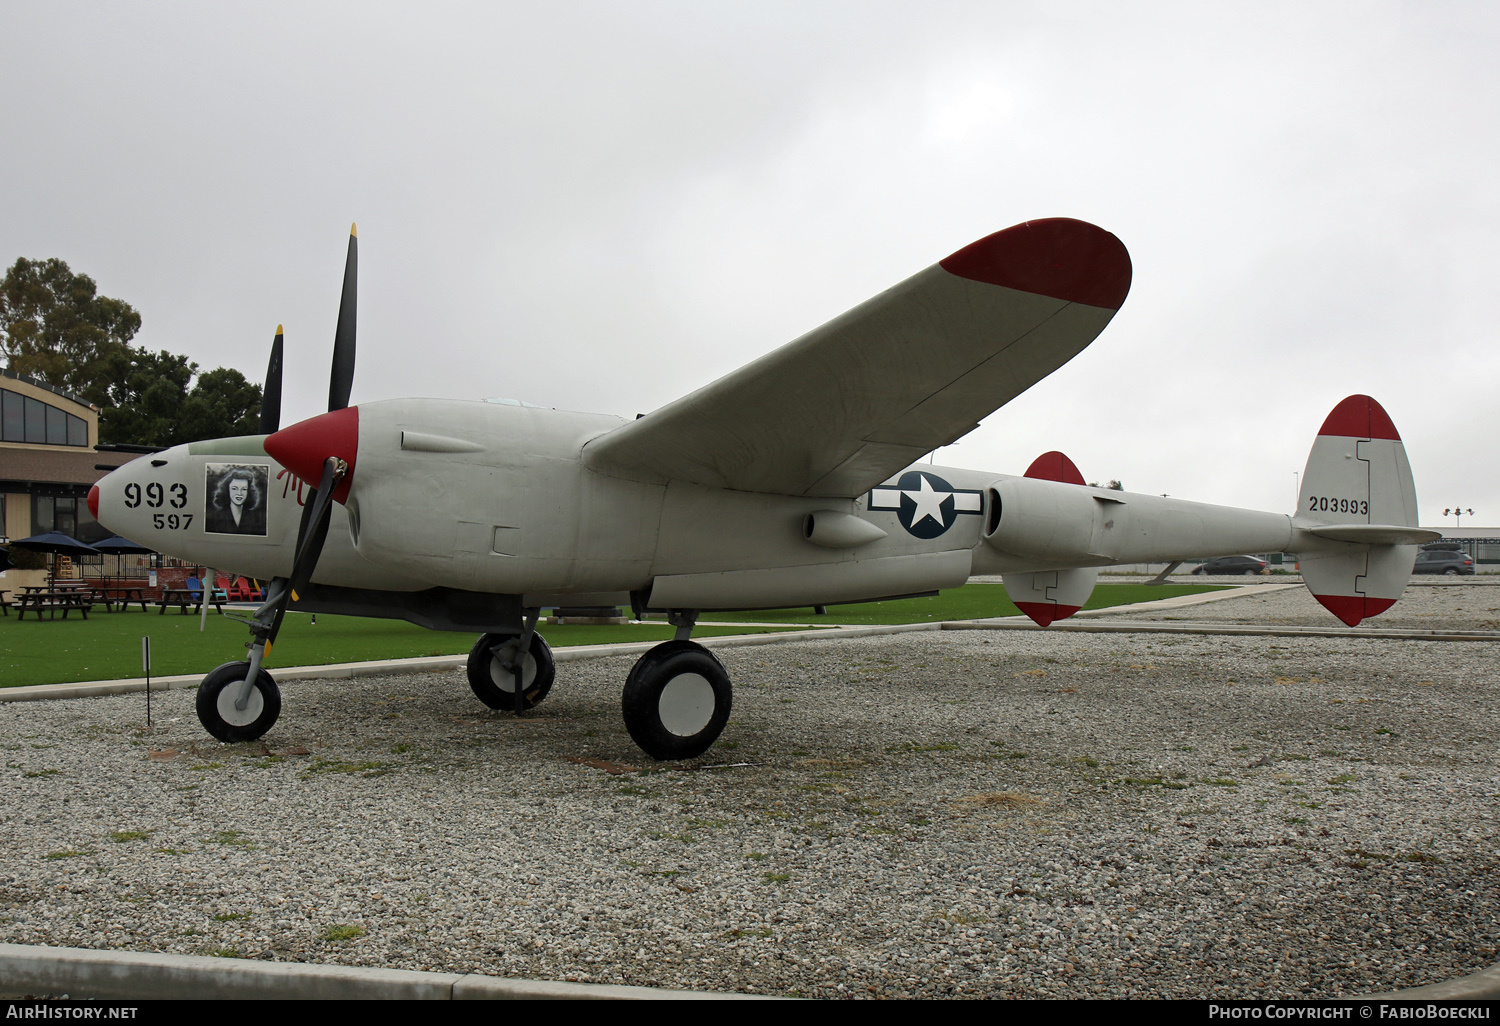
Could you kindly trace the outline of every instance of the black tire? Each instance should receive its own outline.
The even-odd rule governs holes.
[[[1458,569],[1450,567],[1444,571],[1444,575],[1451,576],[1457,576],[1461,573]]]
[[[1261,571],[1251,568],[1243,571],[1243,575],[1258,575]]]
[[[270,674],[263,668],[259,669],[246,709],[242,711],[233,709],[239,687],[245,680],[250,664],[245,661],[222,664],[204,678],[197,692],[196,712],[204,728],[218,740],[231,743],[254,740],[263,736],[278,719],[281,709],[281,697],[278,688]]]
[[[678,760],[696,757],[713,745],[726,725],[732,708],[732,684],[721,662],[708,650],[690,641],[668,641],[649,650],[637,662],[628,676],[621,701],[625,726],[638,747],[657,760]]]
[[[476,697],[489,708],[507,711],[514,709],[514,676],[492,650],[498,645],[515,644],[520,640],[518,635],[487,634],[480,637],[471,650],[467,665],[467,674],[470,686]],[[541,634],[533,633],[528,656],[522,669],[524,708],[529,710],[541,703],[550,691],[555,678],[555,663],[549,646]]]

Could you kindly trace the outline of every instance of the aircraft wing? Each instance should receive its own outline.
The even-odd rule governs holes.
[[[983,238],[794,341],[659,410],[588,442],[583,459],[592,468],[615,476],[688,481],[712,487],[792,495],[856,497],[938,447],[951,443],[978,426],[980,420],[1071,359],[1099,334],[1125,299],[1132,278],[1129,256],[1117,237],[1082,221],[1058,218],[1027,222]]]

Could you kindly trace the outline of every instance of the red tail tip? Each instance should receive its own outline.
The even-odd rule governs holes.
[[[1325,420],[1319,432],[1320,436],[1329,435],[1367,439],[1386,439],[1399,441],[1400,437],[1389,415],[1374,398],[1364,395],[1352,395],[1339,402]]]
[[[1364,596],[1315,595],[1313,596],[1340,620],[1350,627],[1358,626],[1363,619],[1376,616],[1390,608],[1397,600]]]
[[[1081,485],[1086,484],[1081,473],[1071,459],[1059,451],[1050,451],[1036,458],[1025,473],[1024,477]]]
[[[1076,606],[1066,606],[1049,603],[1024,602],[1016,602],[1017,608],[1040,626],[1047,627],[1052,623],[1068,618],[1075,614],[1082,607]]]

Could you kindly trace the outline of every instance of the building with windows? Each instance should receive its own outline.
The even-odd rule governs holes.
[[[86,542],[100,540],[110,534],[91,517],[86,504],[88,489],[108,471],[98,467],[119,465],[132,458],[123,454],[96,452],[99,410],[82,399],[31,377],[0,368],[0,543],[55,530]]]

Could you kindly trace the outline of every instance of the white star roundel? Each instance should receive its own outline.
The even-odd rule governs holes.
[[[933,539],[945,533],[961,514],[980,514],[982,507],[982,492],[974,490],[956,489],[937,475],[920,471],[906,471],[894,486],[884,485],[872,489],[868,498],[868,509],[875,511],[896,511],[900,523],[907,532],[918,538]]]

